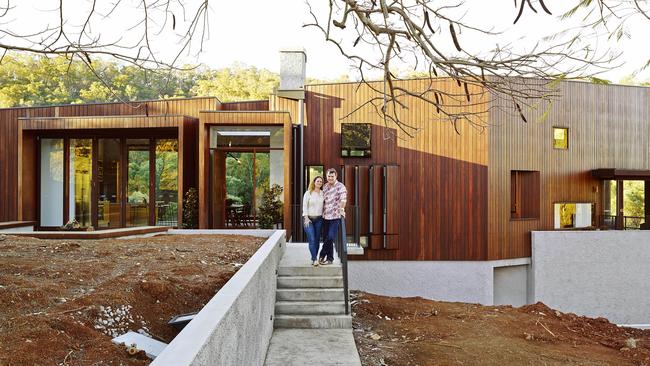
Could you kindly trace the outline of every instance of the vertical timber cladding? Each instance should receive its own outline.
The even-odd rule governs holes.
[[[200,98],[176,99],[131,102],[127,103],[109,103],[87,104],[40,107],[10,108],[0,109],[0,221],[11,221],[23,219],[18,197],[19,185],[23,179],[19,173],[23,155],[18,153],[20,146],[18,118],[25,117],[107,116],[120,115],[163,115],[168,114],[185,115],[198,118],[200,110],[212,110],[220,108],[220,104],[216,97],[202,97]]]
[[[371,105],[361,106],[377,95],[369,86],[352,83],[306,85],[305,164],[329,167],[358,166],[364,177],[368,166],[396,166],[397,173],[389,177],[393,184],[395,177],[400,184],[396,192],[387,192],[393,206],[398,199],[399,215],[388,223],[399,237],[398,250],[375,245],[359,259],[384,260],[482,260],[487,258],[487,130],[479,131],[465,122],[458,122],[458,134],[450,122],[436,112],[435,107],[411,97],[401,99],[410,108],[398,112],[401,120],[420,130],[414,137],[409,137],[390,121],[386,123]],[[340,158],[340,133],[342,123],[372,123],[372,158]],[[466,101],[463,88],[451,80],[442,78],[434,81],[436,87],[450,94],[444,98],[448,108],[474,113],[487,123],[487,97],[480,88],[470,86],[471,102]],[[411,91],[426,90],[431,80],[409,80],[397,83]],[[376,186],[381,187],[383,169],[378,169]],[[271,99],[271,110],[281,104]],[[372,217],[377,224],[382,224],[382,217]],[[382,89],[382,83],[375,83],[375,88]],[[376,192],[378,200],[382,198],[380,191]],[[369,210],[366,202],[360,207]],[[283,106],[285,111],[291,107]],[[389,241],[388,247],[394,244]]]
[[[650,88],[613,85],[599,85],[582,82],[562,82],[559,87],[560,97],[552,103],[548,116],[543,121],[539,119],[548,107],[543,104],[535,110],[523,110],[529,123],[524,123],[506,101],[495,100],[490,112],[491,127],[489,133],[489,167],[488,260],[531,256],[530,232],[536,230],[554,230],[553,204],[557,202],[595,202],[594,214],[602,213],[602,182],[592,177],[591,170],[601,168],[650,169]],[[511,170],[539,171],[540,187],[540,216],[538,220],[510,220],[510,174]],[[569,128],[569,150],[553,149],[553,126]]]

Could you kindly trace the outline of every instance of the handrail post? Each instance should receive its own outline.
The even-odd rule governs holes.
[[[348,281],[347,253],[347,238],[345,222],[345,217],[340,218],[341,227],[340,229],[341,235],[339,256],[341,261],[343,278],[344,292],[345,314],[349,316],[349,304]]]

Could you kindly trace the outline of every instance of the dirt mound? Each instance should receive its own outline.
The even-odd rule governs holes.
[[[442,302],[416,298],[400,298],[380,296],[359,292],[352,301],[354,336],[364,365],[568,365],[650,365],[650,331],[619,327],[603,318],[594,319],[556,311],[541,303],[515,308],[508,306],[483,306],[476,304]]]
[[[165,236],[147,238],[94,240],[90,241],[44,240],[7,236],[0,243],[0,351],[0,366],[18,365],[147,365],[150,361],[141,354],[129,355],[124,347],[114,345],[110,339],[129,330],[142,333],[165,342],[171,341],[177,332],[166,323],[172,315],[199,310],[261,245],[265,239],[243,236],[203,235]]]

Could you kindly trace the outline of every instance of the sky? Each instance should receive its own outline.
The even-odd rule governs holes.
[[[347,59],[341,56],[335,46],[325,42],[322,33],[314,28],[304,28],[303,24],[312,20],[304,0],[283,0],[273,1],[240,0],[219,4],[212,4],[213,10],[210,21],[212,26],[211,37],[206,51],[199,60],[215,68],[238,62],[275,71],[279,70],[278,50],[287,47],[305,47],[308,56],[307,69],[308,76],[320,79],[331,79],[350,72],[353,67]],[[480,53],[489,50],[497,43],[503,44],[510,42],[531,46],[540,38],[567,28],[572,23],[565,21],[560,21],[554,16],[526,11],[517,25],[511,25],[517,13],[512,0],[467,0],[463,11],[467,11],[465,18],[469,22],[502,31],[504,33],[488,40],[477,34],[459,35],[464,47]],[[650,21],[635,19],[638,23],[630,24],[631,39],[623,38],[621,42],[608,44],[622,53],[613,70],[608,71],[600,76],[615,82],[641,68],[650,57],[650,51],[647,45],[647,35],[650,28]],[[568,11],[567,0],[546,0],[547,4],[556,15]],[[606,37],[601,37],[597,44],[600,49],[607,49]],[[650,72],[646,71],[636,77],[640,80],[650,79]],[[313,6],[326,1],[311,1]],[[346,41],[353,43],[353,38]]]
[[[226,67],[238,63],[267,69],[273,72],[279,72],[279,50],[289,48],[305,48],[307,55],[307,77],[319,79],[334,79],[346,74],[354,78],[353,65],[339,53],[334,45],[326,43],[322,34],[314,28],[303,28],[304,24],[312,21],[305,0],[245,0],[227,1],[211,0],[208,11],[209,27],[208,36],[199,55],[194,54],[197,48],[193,48],[189,55],[184,54],[182,63],[201,63],[212,68]],[[516,25],[511,24],[517,14],[512,0],[466,0],[460,10],[468,23],[501,32],[498,36],[486,37],[476,32],[465,31],[459,35],[463,48],[475,53],[483,54],[497,46],[510,43],[521,49],[529,49],[542,37],[571,27],[577,23],[578,17],[570,21],[560,21],[557,17],[578,0],[546,0],[546,4],[555,15],[551,16],[540,12],[536,14],[528,9]],[[616,82],[640,69],[650,57],[650,50],[646,45],[650,21],[637,17],[627,22],[630,38],[625,37],[619,42],[607,42],[606,37],[595,38],[586,34],[580,41],[589,42],[600,51],[612,48],[622,54],[611,69],[599,76]],[[34,25],[55,24],[59,14],[51,11],[58,2],[53,0],[21,0],[11,14],[13,23],[5,17],[0,27],[11,26],[26,33],[32,30]],[[137,20],[137,11],[113,13],[111,18],[102,22],[95,18],[96,25],[92,30],[106,40],[115,37],[128,38],[129,29]],[[65,16],[71,19],[66,25],[82,24],[82,19],[74,19],[75,15],[84,13],[93,2],[89,0],[65,0],[64,5]],[[177,48],[174,34],[163,33],[154,41],[160,57],[169,59]],[[186,0],[186,18],[195,10],[199,0]],[[327,2],[323,0],[313,0],[309,3],[323,14]],[[184,25],[180,9],[175,9],[178,19],[177,33]],[[636,80],[649,80],[650,68],[636,76]],[[351,44],[355,38],[348,33],[347,38],[342,39],[344,44]],[[453,49],[453,43],[444,39],[443,48]],[[122,0],[127,3],[138,4],[139,0]],[[29,18],[30,22],[16,21]]]

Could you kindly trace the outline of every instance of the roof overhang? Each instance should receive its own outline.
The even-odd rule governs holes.
[[[607,180],[650,180],[650,170],[642,170],[622,169],[609,168],[605,169],[600,169],[592,170],[592,176],[598,179]]]
[[[140,129],[161,128],[177,128],[181,126],[187,121],[196,121],[196,118],[180,115],[157,115],[153,116],[137,115],[119,115],[117,116],[80,116],[58,117],[24,117],[18,118],[22,130],[60,130],[83,129],[131,129],[136,128]]]

